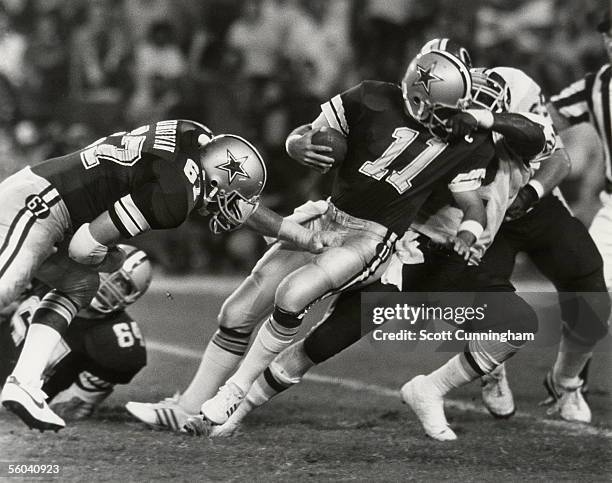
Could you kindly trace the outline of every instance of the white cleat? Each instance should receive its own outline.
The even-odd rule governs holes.
[[[51,410],[46,402],[47,395],[38,387],[32,387],[20,383],[15,376],[8,376],[0,397],[3,406],[18,416],[28,427],[40,430],[40,431],[51,430],[57,431],[65,427],[65,421],[57,415]]]
[[[407,382],[401,389],[401,396],[403,401],[414,411],[421,423],[427,435],[432,438],[439,441],[449,441],[458,439],[456,435],[449,425],[444,412],[444,399],[428,380],[426,376],[420,375]]]
[[[201,414],[213,424],[221,425],[227,421],[244,399],[245,395],[238,386],[230,382],[222,386],[214,397],[204,402],[201,408]]]
[[[221,425],[215,425],[211,427],[209,436],[212,438],[221,437],[231,437],[236,435],[240,430],[242,426],[242,422],[244,419],[255,407],[247,397],[242,402],[237,409],[225,423]]]
[[[158,403],[150,403],[128,402],[125,407],[131,414],[142,422],[157,429],[164,429],[174,431],[181,431],[188,418],[195,415],[186,412],[178,403],[179,396],[177,393],[175,396],[166,398]]]
[[[556,383],[553,379],[552,373],[550,371],[546,376],[544,382],[545,387],[549,393],[553,400],[553,406],[547,410],[547,415],[559,414],[561,418],[569,422],[590,423],[592,419],[592,414],[589,406],[584,397],[582,390],[582,383],[575,387],[564,387]]]
[[[512,391],[509,385],[506,375],[505,365],[502,364],[489,374],[482,376],[481,380],[482,386],[481,391],[483,403],[492,416],[496,418],[505,419],[509,418],[515,413],[516,409]]]

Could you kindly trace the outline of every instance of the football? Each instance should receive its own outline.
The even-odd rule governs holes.
[[[323,127],[322,129],[314,134],[312,138],[312,145],[321,145],[330,147],[334,150],[330,153],[324,153],[333,158],[335,161],[334,167],[336,167],[345,159],[348,147],[346,138],[337,130],[330,127]]]

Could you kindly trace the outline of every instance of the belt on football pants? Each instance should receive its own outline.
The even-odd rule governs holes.
[[[390,232],[386,227],[376,222],[355,217],[339,209],[330,201],[328,201],[329,207],[327,213],[334,221],[349,228],[359,229],[373,233],[383,238]],[[396,234],[392,233],[390,234],[396,239]]]

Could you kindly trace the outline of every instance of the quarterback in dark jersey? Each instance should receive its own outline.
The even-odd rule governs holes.
[[[443,52],[431,52],[415,59],[408,68],[402,87],[380,82],[364,82],[322,105],[322,113],[313,124],[294,132],[288,140],[288,151],[291,156],[292,136],[300,138],[313,128],[335,128],[347,137],[348,153],[336,172],[333,193],[325,211],[311,221],[344,233],[344,244],[309,260],[292,262],[291,256],[269,254],[267,259],[261,261],[251,283],[247,282],[229,298],[237,301],[237,295],[243,288],[248,294],[243,300],[252,301],[254,292],[265,292],[265,297],[258,297],[255,306],[242,303],[242,313],[260,317],[269,311],[271,296],[274,301],[274,310],[259,330],[249,351],[235,373],[211,400],[204,402],[201,409],[205,421],[221,425],[240,403],[253,382],[275,355],[292,343],[306,310],[322,297],[345,290],[368,279],[388,257],[397,232],[402,232],[409,226],[418,210],[436,185],[447,184],[465,215],[465,224],[458,236],[457,249],[466,254],[476,237],[472,230],[482,229],[486,221],[482,200],[474,194],[495,151],[490,137],[479,133],[451,143],[445,140],[444,117],[467,105],[470,97],[471,81],[468,69],[456,56]],[[278,266],[279,259],[284,262],[280,271],[275,271],[275,280],[266,279],[264,291],[259,274],[272,272],[268,265]]]
[[[338,241],[338,236],[332,233],[316,233],[282,218],[259,204],[258,199],[265,184],[266,174],[265,164],[256,149],[244,139],[233,135],[213,136],[207,128],[191,121],[168,120],[105,137],[77,152],[24,169],[0,183],[0,285],[0,309],[13,302],[34,276],[52,288],[35,313],[20,357],[0,396],[3,405],[15,413],[29,426],[44,430],[63,428],[64,422],[49,409],[40,390],[40,377],[54,347],[79,309],[87,306],[98,288],[98,271],[115,271],[122,252],[114,246],[120,239],[134,236],[152,229],[174,228],[182,223],[194,211],[209,216],[212,231],[220,232],[246,225],[264,234],[278,236],[304,249],[321,251],[324,245]]]
[[[56,347],[43,375],[44,383],[42,387],[52,410],[65,420],[77,420],[89,417],[97,406],[111,394],[115,385],[128,383],[146,364],[146,348],[138,325],[125,310],[147,291],[152,278],[152,267],[145,252],[134,247],[121,245],[126,255],[121,268],[114,273],[102,275],[103,281],[90,306],[79,312]],[[4,381],[16,363],[34,312],[49,288],[36,280],[31,289],[27,290],[13,306],[14,310],[6,311],[0,317],[0,381]]]

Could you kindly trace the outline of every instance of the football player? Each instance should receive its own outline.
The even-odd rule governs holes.
[[[146,364],[146,349],[138,324],[126,313],[126,308],[138,300],[148,290],[152,277],[152,266],[145,252],[134,247],[121,245],[125,257],[120,269],[110,274],[101,274],[101,284],[90,305],[79,312],[56,347],[43,375],[43,391],[52,410],[65,420],[79,420],[89,417],[97,406],[111,394],[115,385],[128,383]],[[50,289],[43,284],[35,281],[33,287],[27,290],[14,310],[3,314],[0,323],[0,380],[4,381],[13,368],[20,352],[33,315],[43,297]]]
[[[373,259],[363,247],[369,246],[371,251],[395,240],[395,233],[404,233],[432,191],[441,184],[447,186],[463,214],[463,220],[454,240],[454,248],[461,256],[468,256],[471,246],[481,233],[486,223],[484,205],[477,193],[487,165],[495,153],[488,134],[474,133],[450,143],[447,138],[446,122],[449,116],[468,105],[471,93],[471,78],[465,65],[454,55],[440,51],[433,51],[416,57],[410,64],[400,86],[376,82],[365,82],[333,98],[322,106],[322,113],[312,125],[294,132],[295,141],[289,140],[288,153],[292,153],[291,145],[310,130],[323,126],[332,127],[345,135],[348,142],[347,158],[338,167],[336,182],[326,216],[330,212],[350,234],[342,248],[332,249],[285,277],[276,289],[273,314],[260,329],[249,351],[235,373],[213,398],[202,404],[203,421],[218,425],[224,423],[241,402],[253,382],[278,353],[291,344],[306,310],[323,295],[346,290],[373,274],[384,258]],[[384,227],[392,236],[376,237],[360,228],[367,223],[376,223]]]
[[[98,271],[114,271],[122,259],[121,250],[114,246],[120,239],[133,237],[152,229],[172,228],[181,225],[192,211],[210,216],[210,229],[218,233],[245,225],[266,235],[278,236],[302,248],[320,252],[325,245],[337,243],[339,236],[334,233],[316,233],[278,215],[259,204],[259,196],[265,184],[266,170],[260,154],[249,142],[235,135],[214,135],[205,127],[192,121],[168,120],[107,136],[79,151],[25,168],[0,183],[0,271],[0,309],[14,301],[34,276],[52,288],[43,298],[33,317],[21,355],[0,396],[3,405],[18,415],[28,426],[43,430],[64,428],[64,421],[50,410],[40,389],[42,372],[59,340],[78,311],[89,304],[98,287]]]
[[[189,388],[178,400],[174,409],[184,420],[189,412],[197,413],[203,395],[210,397],[236,367],[245,353],[253,328],[273,310],[272,316],[260,328],[249,352],[235,373],[219,391],[218,395],[201,406],[206,418],[218,424],[226,420],[229,412],[240,403],[251,384],[277,353],[290,345],[306,310],[323,296],[346,289],[367,279],[388,256],[397,233],[403,233],[435,186],[448,185],[465,215],[465,222],[455,241],[457,250],[465,255],[476,236],[486,223],[483,204],[475,192],[494,153],[493,145],[487,135],[478,133],[453,143],[446,141],[445,118],[470,102],[471,79],[467,67],[454,55],[438,51],[425,54],[411,63],[404,78],[403,86],[379,82],[364,82],[323,104],[321,115],[311,124],[297,128],[287,139],[287,150],[290,156],[303,162],[312,134],[323,127],[336,129],[347,138],[348,155],[337,171],[331,202],[312,203],[295,212],[302,222],[336,227],[347,232],[344,245],[314,258],[298,257],[278,243],[268,252],[241,286],[228,299],[220,312],[220,329],[206,349],[199,369]],[[145,422],[155,422],[155,405],[131,403],[128,409]]]
[[[385,283],[396,283],[404,291],[482,291],[508,292],[503,294],[477,294],[482,300],[477,305],[489,304],[486,321],[472,324],[471,330],[513,330],[519,332],[536,332],[537,319],[532,309],[517,295],[508,279],[488,271],[486,263],[466,269],[464,260],[445,251],[444,244],[460,227],[461,214],[441,192],[441,199],[430,199],[420,212],[412,227],[397,245],[398,253],[383,276]],[[469,134],[475,129],[494,132],[498,164],[489,170],[492,181],[479,189],[480,196],[487,200],[487,227],[473,248],[478,259],[489,245],[503,221],[509,203],[528,180],[531,170],[555,151],[556,135],[549,120],[531,113],[518,114],[503,112],[507,99],[499,95],[483,104],[482,89],[487,90],[488,77],[483,75],[474,79],[473,95],[479,98],[475,105],[488,111],[470,109],[451,118],[449,128],[459,136]],[[363,335],[360,320],[360,295],[358,291],[341,294],[332,313],[303,340],[281,353],[256,381],[243,402],[225,424],[212,429],[211,436],[227,436],[234,432],[248,412],[299,381],[311,367],[328,359],[358,340]],[[416,412],[428,435],[437,440],[453,440],[457,437],[448,425],[443,408],[443,397],[449,390],[466,384],[493,370],[500,362],[509,358],[521,348],[519,343],[475,340],[468,343],[464,352],[455,356],[439,369],[428,376],[419,376],[402,387],[402,397]],[[386,291],[382,285],[377,284],[366,287],[367,291]],[[196,431],[201,430],[191,419],[188,424]]]
[[[550,397],[547,402],[554,403],[548,412],[557,413],[565,420],[589,423],[592,416],[587,402],[583,397],[589,362],[596,343],[607,334],[610,303],[608,291],[612,285],[611,264],[604,263],[611,253],[609,238],[610,201],[608,192],[612,182],[610,159],[611,133],[606,127],[610,109],[609,87],[612,85],[609,62],[595,74],[589,74],[551,98],[551,102],[546,105],[556,128],[562,131],[575,124],[590,122],[596,127],[603,142],[606,167],[606,188],[600,197],[603,205],[593,221],[589,232],[567,209],[564,203],[551,195],[543,196],[537,181],[544,173],[537,173],[532,182],[518,196],[515,205],[516,211],[509,211],[510,218],[516,220],[503,225],[499,242],[494,245],[496,263],[499,270],[506,273],[512,270],[515,255],[519,251],[526,251],[538,267],[554,284],[560,293],[562,313],[562,337],[556,361],[545,377],[544,384]],[[514,400],[502,365],[483,385],[483,401],[493,415],[504,416],[500,409],[514,407]],[[609,19],[607,15],[597,28],[603,35],[608,54],[612,59],[612,39]],[[538,102],[537,109],[543,109]]]

